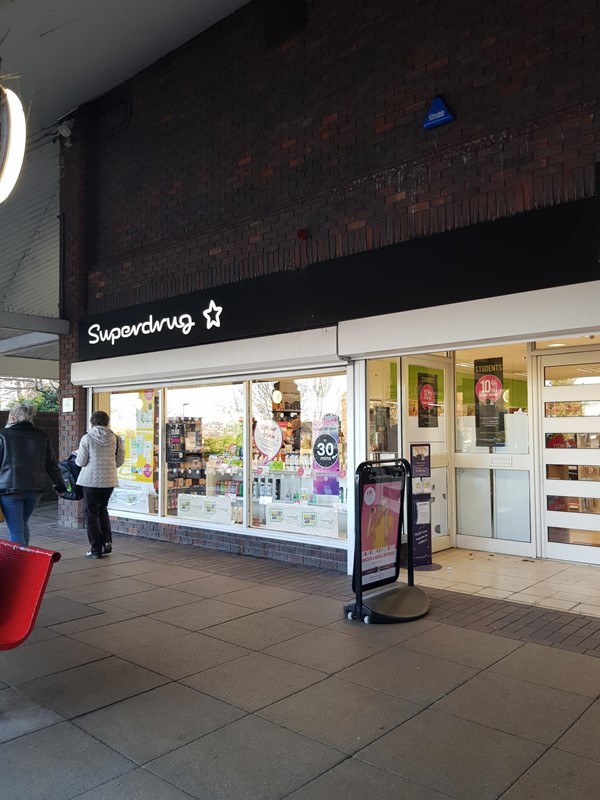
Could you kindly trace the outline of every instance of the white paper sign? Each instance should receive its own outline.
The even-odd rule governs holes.
[[[258,420],[254,430],[254,441],[257,448],[261,453],[267,457],[267,462],[273,460],[280,450],[282,446],[283,436],[280,426],[273,420]]]

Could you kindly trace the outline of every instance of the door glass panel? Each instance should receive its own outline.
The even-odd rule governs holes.
[[[545,444],[548,449],[600,449],[600,434],[596,433],[566,433],[554,432],[545,434]]]
[[[600,547],[600,532],[581,529],[570,528],[548,527],[548,541],[554,543]]]
[[[600,365],[591,363],[593,364],[561,365],[552,366],[544,368],[544,387],[576,385],[581,385],[600,384]]]
[[[529,472],[517,470],[494,470],[494,524],[495,538],[499,539],[526,542],[531,540],[530,517]]]
[[[504,453],[525,454],[529,452],[529,440],[526,345],[509,345],[498,348],[485,348],[457,351],[455,365],[456,387],[456,451],[460,453]]]
[[[431,516],[432,538],[448,535],[448,514],[447,483],[448,479],[447,470],[444,466],[443,468],[433,468],[431,471],[431,481],[432,485],[431,500]]]
[[[555,511],[575,513],[579,513],[600,514],[600,498],[594,498],[569,496],[547,495],[547,509],[550,511]]]
[[[398,430],[398,359],[384,359],[367,361],[367,390],[369,414],[369,457],[396,457],[399,451]]]
[[[490,538],[492,537],[492,526],[490,470],[484,469],[467,469],[461,468],[457,471],[457,508],[458,526],[457,530],[458,534]]]
[[[571,417],[577,418],[582,417],[600,417],[600,401],[596,400],[581,400],[583,401],[571,400],[573,401],[545,402],[545,416],[548,418]]]
[[[578,481],[590,481],[595,482],[600,481],[600,466],[568,465],[546,464],[546,476],[549,480]]]
[[[425,365],[408,364],[408,424],[407,429],[408,441],[414,443],[424,442],[431,444],[431,455],[447,453],[446,436],[445,403],[445,374],[444,369]]]
[[[498,539],[526,542],[531,540],[529,484],[529,471],[513,470],[498,470],[459,468],[457,474],[458,534]]]

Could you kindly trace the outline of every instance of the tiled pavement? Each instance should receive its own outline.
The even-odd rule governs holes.
[[[352,597],[348,578],[315,570],[145,540],[115,537],[115,553],[99,562],[84,559],[84,533],[60,527],[41,512],[34,525],[33,543],[61,550],[63,558],[55,567],[36,630],[22,647],[0,654],[0,799],[5,800],[181,800],[188,798],[246,800],[361,798],[420,800],[463,798],[467,800],[592,800],[600,795],[600,658],[600,618],[429,587],[432,609],[427,617],[409,624],[369,626],[343,619],[342,604]]]

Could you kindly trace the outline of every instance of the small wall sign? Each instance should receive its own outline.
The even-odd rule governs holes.
[[[441,96],[437,96],[433,101],[429,109],[423,125],[423,129],[430,129],[450,122],[454,120],[454,116],[449,110]]]

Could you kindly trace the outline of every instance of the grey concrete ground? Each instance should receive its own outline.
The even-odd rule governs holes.
[[[49,509],[36,515],[32,544],[59,549],[64,557],[55,567],[36,629],[23,647],[0,653],[0,799],[5,800],[229,800],[324,799],[481,800],[591,800],[600,796],[600,658],[560,646],[552,619],[548,641],[517,634],[519,628],[529,631],[527,606],[498,602],[465,612],[465,598],[448,592],[432,591],[432,613],[417,622],[371,627],[343,619],[342,602],[351,598],[348,579],[336,574],[162,543],[116,536],[114,553],[98,562],[85,559],[85,534],[58,526]],[[559,614],[561,626],[586,627],[585,617]],[[481,626],[486,610],[493,621],[508,619],[506,634],[496,622]]]

